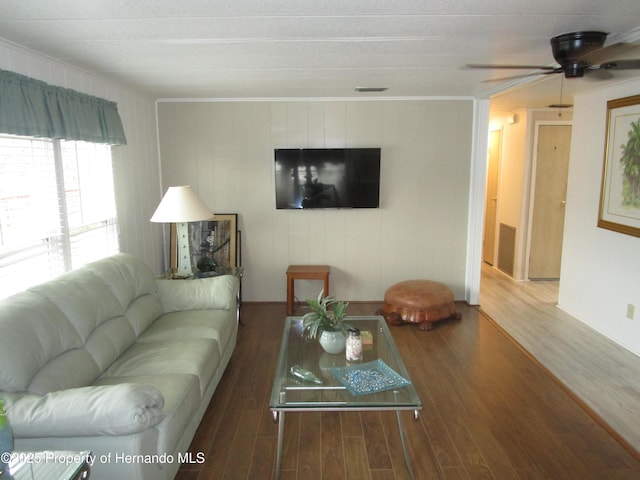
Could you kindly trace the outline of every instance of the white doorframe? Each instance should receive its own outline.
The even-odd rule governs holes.
[[[489,136],[489,99],[475,99],[474,103],[473,134],[471,157],[468,214],[468,222],[467,229],[468,233],[465,284],[465,300],[471,305],[479,305],[479,300],[482,258],[482,248],[484,221],[484,210],[486,183],[486,173]]]

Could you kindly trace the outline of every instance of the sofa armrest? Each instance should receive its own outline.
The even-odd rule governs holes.
[[[232,275],[222,275],[220,276],[196,279],[192,280],[167,280],[161,279],[157,280],[158,294],[164,313],[169,313],[179,311],[218,309],[231,310],[236,308],[237,296],[239,285],[239,279]]]
[[[131,383],[125,383],[116,385],[84,387],[51,392],[43,396],[29,394],[21,396],[12,401],[13,394],[5,395],[7,403],[7,416],[17,438],[112,435],[126,435],[142,431],[161,422],[165,415],[162,409],[165,400],[158,390],[149,386]]]

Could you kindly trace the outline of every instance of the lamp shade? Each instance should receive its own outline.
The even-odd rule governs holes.
[[[176,223],[202,221],[212,218],[214,214],[190,186],[173,186],[168,189],[150,220],[151,222],[164,223]]]

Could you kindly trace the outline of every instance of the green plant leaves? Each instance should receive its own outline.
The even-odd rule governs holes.
[[[324,331],[346,331],[347,327],[343,322],[345,316],[348,303],[341,301],[336,301],[334,296],[324,296],[324,290],[321,290],[317,298],[312,300],[305,300],[310,311],[302,317],[304,330],[308,338],[315,339]]]
[[[640,120],[631,123],[631,128],[628,133],[628,140],[626,145],[621,145],[622,153],[620,161],[623,167],[623,205],[635,208],[640,208]]]

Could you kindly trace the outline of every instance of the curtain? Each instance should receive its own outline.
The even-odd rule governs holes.
[[[0,133],[4,133],[25,136],[82,141],[115,145],[126,145],[126,139],[116,103],[96,97],[80,93],[70,89],[54,86],[38,80],[8,71],[0,70]]]

